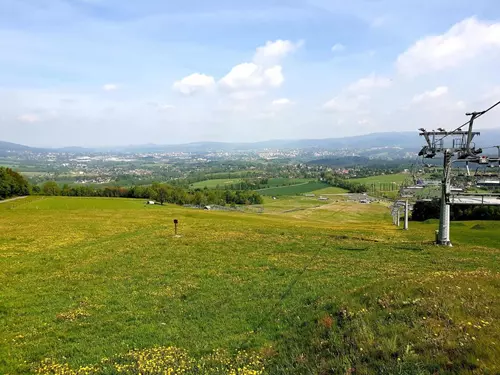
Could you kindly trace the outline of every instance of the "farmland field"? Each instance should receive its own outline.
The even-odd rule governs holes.
[[[403,182],[410,177],[411,180],[411,175],[408,173],[397,173],[399,174],[394,174],[380,175],[361,178],[354,178],[349,180],[351,181],[366,184],[390,183],[394,182],[399,184]]]
[[[243,180],[239,178],[227,179],[222,178],[224,179],[216,179],[200,181],[192,184],[190,188],[200,188],[202,189],[206,187],[210,189],[214,189],[218,186],[223,189],[225,185],[228,185],[237,184]]]
[[[283,196],[294,195],[313,192],[313,191],[325,188],[329,186],[329,185],[323,182],[315,181],[309,181],[307,182],[303,182],[295,185],[275,187],[260,189],[256,191],[260,194],[267,196]]]
[[[282,374],[348,373],[369,374],[500,373],[500,222],[453,222],[450,230],[454,248],[432,246],[436,222],[411,223],[409,232],[393,227],[388,208],[382,204],[365,205],[352,202],[322,202],[306,197],[265,198],[264,213],[202,211],[174,206],[146,206],[142,200],[92,198],[32,197],[0,204],[0,374],[89,374],[94,373],[159,374],[159,367],[171,369],[173,373],[195,373]],[[180,220],[180,237],[173,236],[173,218]]]
[[[343,194],[348,192],[347,190],[337,187],[330,186],[328,187],[322,188],[318,190],[313,191],[311,192],[317,195],[322,195],[339,194]]]
[[[244,180],[240,178],[223,178],[221,179],[216,179],[206,180],[198,182],[191,184],[191,188],[204,188],[206,187],[210,189],[216,188],[218,186],[222,188],[227,185],[236,185]],[[276,187],[292,185],[300,184],[310,182],[310,179],[290,178],[269,178],[268,181],[267,186],[272,187]]]

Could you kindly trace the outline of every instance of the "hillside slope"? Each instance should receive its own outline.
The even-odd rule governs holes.
[[[341,200],[326,203],[302,196],[268,201],[259,213],[201,211],[173,206],[146,206],[142,200],[50,197],[31,197],[0,206],[0,373],[78,374],[91,373],[85,366],[92,366],[94,373],[158,374],[160,368],[189,372],[198,367],[217,375],[237,370],[242,374],[345,373],[374,374],[385,373],[430,374],[438,372],[459,373],[498,373],[500,369],[500,266],[498,250],[500,222],[481,223],[480,230],[472,229],[476,223],[452,223],[453,249],[432,246],[435,224],[412,223],[408,232],[392,227],[388,208],[380,204],[365,205]],[[173,218],[179,219],[179,237],[173,236]]]

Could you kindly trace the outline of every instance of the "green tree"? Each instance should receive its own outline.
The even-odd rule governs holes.
[[[158,185],[154,187],[155,195],[155,199],[162,205],[166,202],[169,196],[169,190],[167,186],[163,185]]]
[[[48,181],[43,185],[42,190],[45,195],[52,196],[59,195],[61,192],[61,190],[57,183],[54,181]]]
[[[8,198],[14,196],[21,196],[29,194],[29,184],[23,176],[9,168],[0,167],[0,199]]]

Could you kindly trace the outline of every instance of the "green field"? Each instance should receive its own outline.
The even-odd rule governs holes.
[[[369,185],[375,183],[375,184],[384,183],[395,183],[399,184],[403,182],[407,179],[411,179],[412,176],[408,173],[397,173],[399,174],[394,174],[380,175],[361,178],[353,178],[349,181],[361,183]]]
[[[348,181],[356,182],[367,185],[376,184],[376,185],[381,184],[395,183],[395,184],[399,185],[406,180],[412,178],[411,174],[407,173],[396,173],[394,174],[386,174],[377,176],[373,176],[360,178],[352,178]]]
[[[392,226],[389,208],[380,203],[367,205],[342,201],[320,202],[313,198],[299,197],[265,198],[264,213],[204,211],[173,206],[146,206],[142,200],[51,197],[32,197],[0,204],[0,374],[188,374],[192,373],[239,374],[433,374],[438,373],[491,374],[500,373],[500,222],[456,222],[450,227],[454,248],[437,247],[432,244],[436,222],[411,223],[409,232]],[[180,220],[179,237],[173,236],[173,218]]]
[[[242,181],[242,179],[238,178],[234,178],[232,179],[216,179],[201,181],[191,184],[190,188],[198,188],[202,189],[206,187],[206,188],[213,189],[219,186],[220,188],[224,188],[224,186],[229,185],[235,185]]]
[[[227,185],[236,185],[244,180],[240,178],[235,178],[227,179],[221,178],[223,179],[216,179],[206,180],[198,182],[191,184],[190,188],[200,188],[202,189],[206,187],[212,189],[217,187],[222,188]],[[310,182],[310,179],[292,178],[269,178],[268,181],[267,186],[272,187],[280,187],[284,186],[300,184]]]
[[[296,195],[301,194],[308,193],[328,187],[329,185],[323,182],[315,181],[307,181],[309,182],[304,182],[294,185],[268,188],[256,190],[259,194],[267,196],[279,196]]]
[[[312,191],[312,193],[316,194],[317,196],[322,195],[340,194],[344,194],[348,192],[347,190],[337,187],[330,186],[321,189]]]

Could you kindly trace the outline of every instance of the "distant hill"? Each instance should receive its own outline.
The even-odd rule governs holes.
[[[30,147],[14,143],[2,141],[0,141],[0,151],[28,151],[33,149]]]
[[[151,144],[96,148],[70,147],[45,149],[35,148],[13,143],[0,141],[0,152],[23,152],[27,151],[40,152],[60,152],[79,153],[102,152],[112,151],[119,152],[195,152],[228,151],[240,150],[245,151],[260,151],[268,149],[300,149],[323,150],[346,149],[394,148],[399,148],[409,150],[418,150],[425,143],[415,130],[411,132],[394,132],[374,133],[363,135],[338,138],[286,140],[273,140],[247,143],[213,142],[201,142],[172,145],[165,145]],[[482,131],[476,142],[480,148],[500,144],[500,129],[487,129]]]
[[[321,150],[344,149],[394,148],[394,147],[410,150],[419,150],[425,143],[415,130],[411,132],[396,132],[374,133],[364,135],[338,138],[314,139],[282,140],[274,140],[246,143],[202,142],[174,145],[157,145],[153,144],[143,145],[136,145],[114,148],[114,150],[132,152],[150,151],[165,152],[181,152],[233,151],[237,150],[248,151],[258,151],[268,149],[317,149]],[[489,146],[495,144],[500,144],[500,129],[487,129],[481,131],[481,135],[478,139],[478,144]]]

